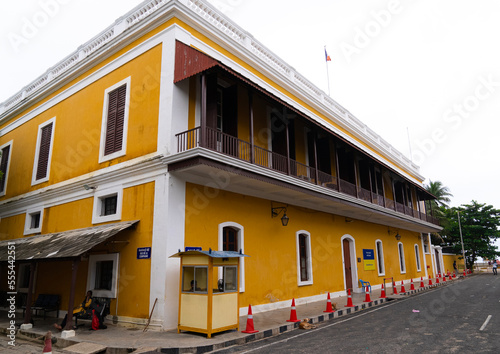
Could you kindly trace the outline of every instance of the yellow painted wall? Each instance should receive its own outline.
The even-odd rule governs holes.
[[[35,289],[35,299],[40,294],[55,294],[60,295],[60,310],[64,311],[68,311],[68,305],[70,293],[70,287],[72,276],[72,261],[57,261],[55,262],[40,262],[37,266]],[[88,261],[84,260],[79,263],[77,273],[77,280],[75,290],[74,308],[75,307],[82,303],[86,293],[86,288],[88,269]],[[55,316],[52,312],[50,315]]]
[[[158,121],[161,44],[125,64],[101,79],[95,82],[16,129],[0,138],[0,145],[10,140],[14,141],[12,152],[7,191],[5,199],[88,173],[93,171],[156,151],[157,147],[157,131]],[[126,155],[101,164],[98,164],[100,139],[105,90],[131,75],[130,109],[128,123]],[[33,186],[31,184],[35,155],[38,126],[56,116],[49,181]]]
[[[451,255],[443,254],[443,267],[446,273],[450,272],[451,273],[452,273],[454,269],[453,267],[453,263],[455,260],[457,264],[457,268],[460,268],[461,265],[463,270],[463,260],[459,260],[460,255]]]
[[[23,236],[24,229],[25,223],[25,214],[20,214],[12,216],[9,217],[1,218],[0,223],[0,240],[6,240],[10,239],[19,238]]]
[[[347,233],[355,238],[357,257],[363,257],[362,249],[375,249],[375,239],[383,240],[386,275],[398,280],[421,277],[425,275],[422,252],[420,248],[422,265],[420,273],[416,271],[414,245],[418,237],[417,233],[399,230],[405,250],[407,273],[400,274],[397,242],[394,235],[388,236],[387,227],[355,220],[351,223],[346,223],[343,217],[290,206],[287,211],[290,221],[287,227],[282,226],[279,218],[272,219],[270,215],[271,201],[222,191],[211,192],[205,203],[200,203],[199,199],[204,190],[202,186],[187,183],[186,192],[186,204],[190,211],[196,210],[196,216],[186,218],[186,245],[218,249],[218,224],[225,222],[234,222],[244,226],[244,250],[251,257],[245,259],[246,291],[241,294],[240,305],[261,304],[298,297],[312,296],[329,291],[340,291],[344,289],[342,258],[341,237]],[[298,287],[297,283],[296,231],[304,230],[310,232],[314,285]],[[376,270],[364,271],[362,263],[358,263],[358,278],[368,281],[373,285],[382,283],[383,276],[379,276]]]
[[[431,257],[431,254],[429,253],[427,254],[425,254],[425,256],[427,267],[428,276],[431,278],[434,278],[435,276],[435,274]]]

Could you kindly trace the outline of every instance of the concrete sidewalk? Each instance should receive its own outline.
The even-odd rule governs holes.
[[[53,328],[54,318],[44,320],[35,316],[35,326],[28,330],[19,330],[16,336],[20,338],[37,338],[42,336],[50,329],[58,340],[54,347],[61,351],[83,353],[144,353],[158,351],[165,353],[203,353],[273,336],[298,328],[298,323],[286,322],[290,319],[291,307],[254,314],[253,319],[255,329],[260,332],[253,334],[246,334],[234,330],[215,334],[209,340],[205,335],[189,332],[183,332],[179,334],[175,331],[160,332],[148,329],[145,333],[142,328],[128,328],[106,322],[107,330],[91,331],[89,322],[76,330],[76,336],[68,339],[62,339],[59,332]],[[381,289],[373,290],[370,295],[371,302],[364,302],[366,294],[352,294],[352,300],[354,307],[346,308],[347,296],[336,297],[331,299],[332,303],[336,303],[337,309],[334,313],[324,313],[327,303],[327,293],[324,301],[313,302],[295,306],[298,319],[309,318],[311,323],[318,323],[376,306],[391,300],[402,299],[435,286],[435,279],[432,279],[433,285],[429,287],[427,279],[424,287],[420,287],[420,280],[414,283],[415,290],[411,291],[409,283],[405,285],[407,292],[404,294],[392,295],[392,286],[386,289],[386,299],[380,299]],[[8,326],[7,312],[2,312],[0,316],[0,326],[5,334]],[[240,321],[240,331],[245,330],[247,322],[247,316],[241,316]],[[445,283],[441,282],[437,286],[445,286],[452,283],[452,280]],[[400,281],[396,289],[400,292]],[[43,346],[41,340],[39,340],[41,349]],[[19,324],[20,315],[16,319]]]

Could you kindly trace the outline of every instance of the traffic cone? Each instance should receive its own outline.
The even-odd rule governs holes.
[[[45,336],[44,343],[43,354],[52,354],[52,334],[49,330]]]
[[[439,284],[440,283],[439,278],[439,274],[436,278],[436,284]]]
[[[401,288],[400,293],[406,293],[405,286],[404,287],[404,283],[405,282],[401,281]]]
[[[451,273],[453,274],[452,277],[452,278],[456,278],[456,272]]]
[[[463,275],[465,278],[466,274],[466,271],[464,270]]]
[[[326,310],[322,312],[328,313],[330,313],[334,312],[332,306],[330,295],[330,294],[328,291],[327,302]]]
[[[251,305],[249,305],[248,312],[246,328],[244,331],[240,331],[243,333],[256,333],[260,331],[255,330],[254,327],[253,317]]]
[[[350,289],[348,289],[348,294],[347,305],[344,307],[354,307],[352,300],[351,293]]]
[[[290,319],[286,321],[289,322],[299,322],[301,321],[297,319],[296,309],[294,297],[292,300],[291,312]]]
[[[446,282],[446,277],[444,274],[442,280],[444,282]]]
[[[429,280],[428,285],[431,286],[433,285],[431,277],[429,275]]]
[[[393,294],[396,295],[398,294],[397,288],[395,283],[393,280]]]
[[[421,288],[425,287],[424,286],[423,277],[421,277],[420,289]]]
[[[368,286],[365,286],[365,298],[364,302],[371,302],[371,300],[370,295],[368,290]]]
[[[381,297],[381,299],[386,298],[385,287],[384,289],[384,284],[382,284],[381,293],[380,299]]]
[[[410,290],[415,290],[413,280],[411,277],[411,285]]]

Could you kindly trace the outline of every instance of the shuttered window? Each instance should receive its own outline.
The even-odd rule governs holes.
[[[4,192],[6,183],[7,175],[8,162],[10,150],[10,145],[8,145],[1,150],[2,153],[0,163],[0,171],[2,172],[0,178],[0,193]]]
[[[122,149],[124,130],[124,122],[126,102],[127,85],[125,84],[110,92],[109,94],[106,131],[105,142],[104,155],[109,155]]]
[[[49,162],[49,158],[51,146],[51,141],[53,126],[53,122],[41,128],[41,135],[39,148],[38,165],[37,163],[36,181],[47,177],[47,174]]]

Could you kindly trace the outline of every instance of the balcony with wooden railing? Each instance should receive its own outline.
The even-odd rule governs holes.
[[[176,134],[178,154],[198,147],[202,147],[226,155],[305,181],[331,189],[383,207],[439,226],[439,221],[432,216],[385,197],[345,180],[301,163],[285,156],[252,144],[212,128],[206,128],[206,132],[203,136],[200,127],[198,127]]]

